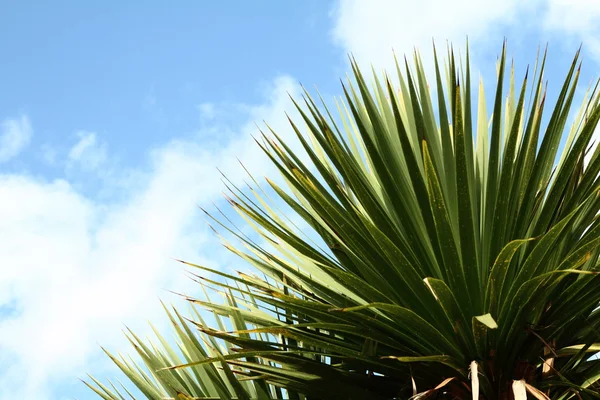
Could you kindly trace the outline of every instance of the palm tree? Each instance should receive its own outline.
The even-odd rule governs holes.
[[[226,293],[226,302],[187,298],[193,305],[211,310],[216,319],[211,328],[195,309],[191,318],[184,318],[177,310],[168,310],[177,338],[174,346],[157,332],[158,342],[146,343],[130,332],[128,336],[146,368],[129,359],[110,356],[146,397],[184,399],[402,399],[427,397],[489,399],[578,399],[599,398],[600,358],[599,264],[600,224],[600,149],[590,150],[600,114],[598,88],[589,89],[572,125],[567,129],[580,71],[578,50],[557,98],[548,114],[544,81],[545,51],[522,82],[515,82],[513,67],[507,80],[505,46],[500,57],[491,119],[487,110],[483,84],[472,94],[468,51],[461,65],[450,48],[443,73],[434,49],[435,93],[433,97],[419,55],[415,52],[414,65],[397,65],[398,87],[389,76],[374,76],[370,87],[355,61],[351,62],[355,80],[343,86],[344,101],[338,103],[339,115],[335,117],[306,93],[298,107],[305,129],[290,121],[306,154],[307,162],[273,131],[263,133],[260,145],[285,178],[286,189],[269,180],[269,190],[241,190],[231,184],[230,204],[255,227],[261,239],[246,236],[225,219],[213,220],[244,244],[227,247],[265,275],[231,274],[191,264],[200,285]],[[88,384],[103,399],[123,399],[126,388],[108,387],[93,378]],[[299,229],[278,205],[284,204],[312,229]]]

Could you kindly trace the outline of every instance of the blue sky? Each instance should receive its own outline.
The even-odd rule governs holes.
[[[124,6],[68,2],[40,3],[34,5],[13,1],[0,17],[1,34],[0,45],[4,54],[10,54],[12,61],[3,66],[0,82],[4,95],[0,101],[0,108],[8,115],[30,115],[39,138],[24,156],[22,164],[14,163],[14,169],[25,166],[48,170],[38,162],[46,144],[58,153],[71,147],[67,135],[83,129],[91,130],[109,141],[112,155],[134,164],[142,162],[148,147],[161,145],[175,135],[191,137],[199,128],[198,104],[206,103],[255,103],[260,100],[259,88],[280,74],[288,74],[298,79],[336,83],[329,65],[338,62],[336,55],[319,34],[326,30],[329,5],[318,1],[292,6],[269,2],[229,2],[219,7],[193,2],[182,2],[178,8],[159,2],[149,2],[143,8],[133,3]],[[309,53],[321,62],[308,63],[305,56]],[[50,171],[58,177],[62,172],[60,167]]]
[[[461,46],[469,34],[474,65],[490,87],[494,85],[494,64],[505,36],[521,77],[527,64],[533,62],[538,45],[550,44],[550,96],[555,91],[579,43],[585,45],[581,93],[600,68],[600,35],[594,22],[600,17],[600,3],[594,1],[534,0],[522,5],[520,1],[361,1],[357,0],[285,2],[266,1],[180,2],[176,5],[153,1],[141,2],[11,1],[3,1],[0,14],[0,168],[0,362],[0,399],[26,398],[47,399],[95,398],[76,380],[88,371],[101,378],[117,376],[115,368],[99,353],[98,342],[114,350],[129,351],[120,332],[124,323],[142,333],[148,331],[146,320],[165,324],[157,298],[170,299],[164,288],[194,294],[194,287],[171,258],[181,258],[221,268],[232,268],[237,261],[220,248],[196,207],[220,203],[222,187],[216,168],[220,168],[237,183],[243,179],[235,158],[239,158],[258,176],[275,174],[250,138],[264,119],[285,137],[292,135],[283,112],[292,111],[287,93],[298,96],[300,82],[310,89],[316,85],[327,100],[340,94],[339,79],[349,70],[345,55],[351,51],[364,66],[371,62],[378,69],[391,67],[392,47],[399,55],[419,46],[427,63],[432,36],[443,48],[446,38]]]

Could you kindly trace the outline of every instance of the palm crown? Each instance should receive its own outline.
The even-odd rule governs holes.
[[[370,88],[355,62],[351,62],[355,80],[343,86],[345,101],[339,103],[339,118],[305,95],[303,104],[296,104],[306,129],[292,123],[309,163],[271,130],[259,143],[284,177],[286,189],[268,180],[279,201],[272,202],[269,194],[256,188],[248,192],[231,186],[230,204],[245,217],[269,246],[241,233],[226,221],[214,219],[246,246],[229,248],[264,274],[260,277],[241,273],[234,275],[192,264],[198,271],[211,272],[226,279],[209,279],[205,273],[195,274],[200,284],[226,292],[225,303],[189,298],[192,303],[210,309],[217,319],[212,329],[195,310],[192,318],[185,318],[176,310],[168,311],[178,339],[174,347],[158,333],[158,343],[146,343],[130,332],[129,337],[148,369],[125,358],[111,357],[147,398],[327,399],[384,399],[435,396],[458,398],[506,399],[531,397],[559,399],[600,397],[596,382],[600,377],[600,361],[594,354],[600,350],[599,269],[600,149],[590,150],[600,111],[596,87],[589,91],[571,126],[567,127],[579,75],[577,52],[555,103],[548,107],[543,77],[545,53],[520,83],[516,83],[513,69],[506,80],[505,51],[503,47],[490,119],[482,82],[477,95],[472,93],[468,50],[462,68],[450,49],[443,71],[435,53],[435,97],[431,93],[418,53],[412,68],[398,65],[397,79],[374,77]],[[125,390],[93,380],[87,384],[104,399],[120,399]],[[306,235],[276,205],[282,201],[314,231]]]

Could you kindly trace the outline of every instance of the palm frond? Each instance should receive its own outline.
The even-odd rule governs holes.
[[[598,261],[600,238],[600,149],[589,153],[600,115],[597,86],[589,91],[568,130],[580,69],[577,51],[554,105],[547,102],[544,84],[545,52],[536,62],[533,74],[526,73],[522,82],[516,82],[514,68],[506,75],[506,47],[500,57],[491,118],[488,114],[483,84],[473,94],[468,55],[458,63],[451,48],[443,70],[435,53],[435,98],[431,91],[419,53],[415,53],[413,66],[397,64],[397,84],[390,77],[373,74],[371,86],[354,60],[350,60],[355,80],[343,84],[344,99],[337,102],[340,116],[334,117],[324,104],[317,104],[307,92],[296,105],[302,120],[290,122],[307,157],[303,158],[273,131],[264,132],[259,143],[283,177],[286,188],[268,179],[274,198],[258,187],[247,192],[230,185],[229,203],[256,230],[259,239],[242,235],[226,220],[213,220],[242,243],[226,246],[266,276],[234,275],[190,263],[200,284],[226,293],[226,304],[189,298],[192,303],[212,311],[218,320],[218,329],[207,327],[198,314],[188,322],[176,311],[168,311],[178,338],[178,352],[158,334],[158,343],[147,345],[131,332],[127,335],[150,373],[128,360],[112,358],[147,398],[200,398],[297,399],[306,398],[391,399],[445,393],[456,398],[509,399],[527,391],[536,398],[599,398],[600,361],[596,357],[600,344],[600,282]],[[119,391],[94,380],[87,384],[105,399],[123,399]],[[311,232],[302,232],[281,210],[281,203],[305,222]],[[209,280],[207,271],[222,278]]]

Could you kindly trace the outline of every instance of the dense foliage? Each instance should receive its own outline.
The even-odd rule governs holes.
[[[396,78],[374,76],[370,86],[354,61],[354,81],[344,85],[344,100],[338,104],[339,116],[333,117],[324,105],[317,105],[307,93],[299,108],[303,125],[290,121],[308,157],[303,158],[274,132],[265,133],[261,145],[288,183],[285,189],[268,180],[277,200],[258,188],[246,192],[231,186],[230,204],[256,229],[261,238],[246,236],[224,219],[221,225],[244,244],[228,247],[265,276],[231,275],[193,264],[199,284],[225,292],[226,302],[188,298],[195,305],[211,310],[217,319],[211,328],[197,311],[188,321],[175,310],[168,311],[176,334],[175,346],[158,334],[158,342],[146,343],[130,332],[130,338],[147,369],[125,358],[111,357],[147,398],[328,399],[402,399],[428,397],[499,399],[534,397],[539,399],[598,398],[600,334],[600,282],[598,261],[600,237],[600,149],[591,145],[600,114],[596,87],[589,91],[578,111],[572,108],[579,75],[579,52],[575,57],[555,102],[548,102],[544,82],[545,53],[521,82],[515,82],[513,69],[507,77],[505,48],[500,58],[491,115],[487,111],[483,82],[473,94],[468,52],[461,65],[450,50],[443,70],[436,54],[432,89],[417,53],[412,66],[399,64]],[[123,399],[124,388],[108,387],[95,380],[87,383],[104,399]],[[303,233],[277,205],[283,202],[313,230]]]

